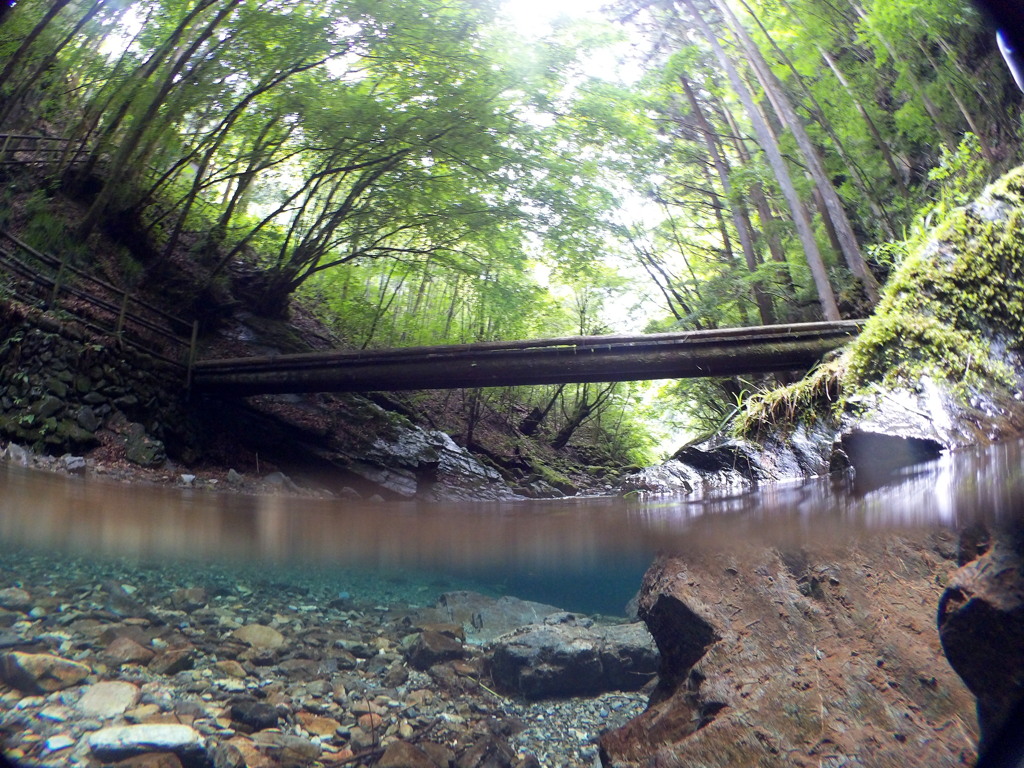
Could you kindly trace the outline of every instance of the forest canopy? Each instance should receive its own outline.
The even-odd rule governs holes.
[[[934,216],[961,202],[1001,171],[1019,163],[1021,95],[1000,58],[994,32],[968,0],[621,0],[602,8],[602,20],[564,18],[541,37],[525,36],[510,23],[498,0],[21,0],[0,9],[0,133],[48,135],[68,140],[31,205],[60,196],[78,205],[72,234],[36,223],[27,230],[36,248],[60,249],[64,238],[113,237],[128,253],[120,279],[159,284],[173,270],[189,269],[201,286],[188,311],[207,313],[228,292],[257,312],[280,315],[300,296],[355,347],[479,341],[622,330],[641,322],[646,330],[695,329],[865,316],[889,273]],[[516,394],[551,421],[552,441],[565,444],[584,423],[624,423],[614,413],[639,413],[639,387],[581,387]],[[690,428],[711,430],[758,381],[680,382],[669,387]]]

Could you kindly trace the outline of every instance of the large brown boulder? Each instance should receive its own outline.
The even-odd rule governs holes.
[[[661,681],[646,711],[622,728],[603,734],[600,744],[604,766],[685,765],[689,768],[842,765],[961,765],[973,759],[973,699],[944,659],[934,627],[934,611],[951,566],[952,543],[923,533],[898,539],[890,534],[838,547],[815,546],[814,551],[756,548],[724,554],[696,554],[659,559],[645,575],[638,607],[662,655]]]

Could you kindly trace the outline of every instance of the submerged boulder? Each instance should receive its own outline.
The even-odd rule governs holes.
[[[595,627],[592,622],[564,614],[549,618],[549,623],[528,625],[496,639],[489,646],[487,659],[492,679],[501,690],[530,699],[590,695],[617,690],[638,690],[653,679],[658,669],[658,654],[651,636],[643,625],[638,623]]]

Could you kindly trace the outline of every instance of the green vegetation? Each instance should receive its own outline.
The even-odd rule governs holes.
[[[1016,169],[989,187],[976,202],[947,210],[928,236],[900,246],[909,252],[887,283],[883,297],[857,340],[838,358],[823,365],[796,384],[759,395],[748,402],[735,426],[738,434],[750,435],[816,418],[836,419],[844,409],[855,405],[860,396],[885,388],[917,391],[925,378],[939,382],[966,404],[973,393],[999,391],[1010,396],[1015,390],[1016,378],[1013,361],[1024,349],[1024,245],[1019,237],[1024,219],[1024,168]]]
[[[453,343],[614,331],[642,321],[649,332],[868,316],[882,295],[879,312],[850,356],[821,366],[804,384],[773,392],[774,378],[674,382],[654,402],[644,385],[540,387],[465,395],[467,443],[485,410],[559,450],[601,450],[593,464],[652,460],[654,421],[691,434],[716,431],[747,402],[742,428],[810,408],[829,413],[863,383],[910,380],[926,371],[968,388],[983,380],[1007,381],[1008,371],[986,349],[988,334],[1020,338],[1016,254],[999,225],[957,211],[983,184],[1020,162],[1021,98],[998,55],[993,35],[967,0],[621,0],[605,10],[606,21],[559,19],[540,39],[526,38],[504,19],[500,0],[406,0],[402,2],[267,0],[22,0],[0,18],[0,133],[64,136],[69,144],[31,172],[6,165],[0,222],[32,244],[96,266],[109,279],[175,303],[175,310],[205,318],[228,311],[236,299],[257,314],[280,318],[299,301],[354,348]],[[965,239],[1001,260],[940,266],[923,246],[938,221],[948,237]],[[615,60],[626,41],[634,49],[629,67]],[[1017,191],[1009,180],[998,194],[1010,199]],[[934,296],[917,290],[922,281],[938,286]]]

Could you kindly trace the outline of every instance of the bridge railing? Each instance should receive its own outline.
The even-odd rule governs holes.
[[[39,251],[8,232],[0,229],[0,266],[11,278],[9,288],[20,301],[47,309],[59,309],[71,315],[85,327],[101,336],[110,336],[116,343],[124,345],[188,371],[194,361],[197,325],[168,313],[136,296],[128,289],[118,287],[70,264],[67,257],[59,258]]]
[[[64,138],[25,134],[0,134],[0,166],[9,165],[25,165],[61,162],[66,165],[81,162],[84,158],[71,140]]]

